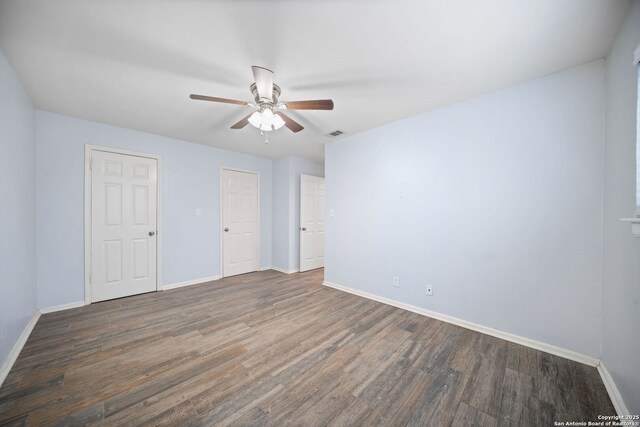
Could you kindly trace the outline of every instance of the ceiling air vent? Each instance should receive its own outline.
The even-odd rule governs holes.
[[[335,131],[325,134],[325,136],[332,138],[334,138],[346,133],[340,130],[335,130]]]

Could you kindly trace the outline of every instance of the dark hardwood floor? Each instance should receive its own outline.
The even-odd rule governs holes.
[[[42,316],[0,391],[0,425],[8,425],[301,425],[368,426],[529,425],[551,426],[555,420],[587,421],[615,413],[596,369],[515,344],[322,286],[322,269],[307,273],[287,275],[273,271],[247,274],[200,285],[115,300]]]

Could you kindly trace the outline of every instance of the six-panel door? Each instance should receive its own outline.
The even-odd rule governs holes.
[[[222,185],[222,207],[223,213],[222,217],[223,257],[223,277],[256,271],[258,270],[258,188],[258,174],[229,170],[223,170],[221,179]]]
[[[93,150],[91,158],[91,275],[92,302],[122,297],[156,290],[157,236],[157,159]]]
[[[300,198],[300,272],[323,267],[324,263],[325,207],[325,179],[320,177],[301,175]]]

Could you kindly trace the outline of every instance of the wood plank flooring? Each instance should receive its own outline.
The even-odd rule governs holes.
[[[596,369],[515,344],[322,286],[323,270],[289,275],[270,271],[242,275],[205,284],[115,300],[42,316],[0,391],[0,425],[151,425],[344,426],[553,425],[554,421],[589,421],[615,412]]]

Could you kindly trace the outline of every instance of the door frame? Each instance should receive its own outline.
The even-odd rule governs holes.
[[[161,193],[161,157],[158,155],[138,152],[97,145],[85,144],[84,173],[84,247],[85,263],[84,267],[85,293],[84,303],[87,305],[92,303],[91,265],[92,259],[92,238],[91,234],[92,226],[92,212],[91,208],[92,194],[91,168],[92,152],[98,151],[147,158],[157,160],[156,209],[156,291],[161,290],[161,261],[161,244],[163,234],[161,228]]]
[[[302,222],[302,206],[303,200],[302,193],[303,189],[302,182],[303,177],[317,178],[319,179],[326,180],[326,177],[322,176],[310,175],[304,174],[300,174],[300,188],[298,196],[299,196],[299,206],[298,219],[299,223],[298,232],[298,237],[299,247],[298,254],[299,258],[298,267],[298,271],[303,272],[302,267],[302,232],[301,228],[303,227]],[[324,254],[323,257],[323,263],[322,267],[317,267],[313,269],[305,270],[303,271],[310,271],[321,268],[324,268]],[[326,231],[326,218],[325,211],[323,211],[323,215]],[[326,188],[325,190],[325,199],[326,197]]]
[[[257,271],[260,271],[261,267],[261,261],[260,257],[261,253],[261,223],[260,219],[261,191],[260,172],[258,171],[242,169],[233,167],[221,166],[220,168],[219,181],[219,197],[220,201],[219,222],[219,246],[220,278],[224,278],[224,247],[223,226],[224,208],[223,185],[223,171],[232,171],[253,174],[257,176],[257,196],[258,200],[257,207]]]

